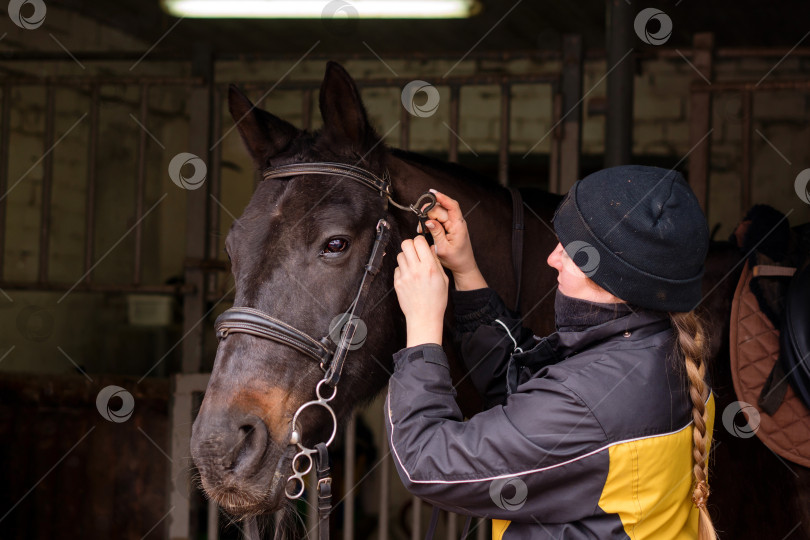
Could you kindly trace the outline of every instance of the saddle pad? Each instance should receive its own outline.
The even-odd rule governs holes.
[[[757,403],[763,387],[779,356],[779,333],[759,308],[757,300],[750,287],[752,272],[747,262],[737,287],[732,304],[730,333],[731,370],[735,392],[738,399],[754,407],[760,414],[760,426],[751,425],[762,442],[778,455],[799,465],[810,467],[810,413],[789,385],[783,402],[772,417],[764,412]]]

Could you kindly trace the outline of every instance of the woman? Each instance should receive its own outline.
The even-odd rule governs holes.
[[[543,338],[533,336],[487,285],[476,264],[460,205],[437,191],[437,206],[429,213],[434,250],[421,237],[403,242],[393,282],[407,323],[407,347],[397,353],[386,404],[389,441],[399,475],[411,493],[451,511],[493,518],[493,539],[573,539],[596,538],[714,539],[715,535],[706,506],[708,496],[707,463],[715,405],[705,378],[705,333],[693,310],[701,301],[701,281],[708,245],[707,224],[696,198],[679,173],[651,167],[623,166],[597,172],[576,183],[558,208],[552,221],[559,243],[546,262],[559,273],[555,304],[557,332]],[[469,376],[485,400],[485,410],[464,422],[458,406],[441,343],[449,280],[442,266],[453,272],[455,332]]]

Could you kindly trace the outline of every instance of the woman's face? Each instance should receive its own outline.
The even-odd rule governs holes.
[[[558,271],[558,287],[560,292],[567,296],[590,301],[604,303],[617,303],[623,301],[605,290],[589,279],[567,254],[560,242],[548,257],[547,264]]]

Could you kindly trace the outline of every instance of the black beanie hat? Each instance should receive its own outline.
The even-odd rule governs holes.
[[[679,172],[655,167],[631,165],[609,168],[596,172],[575,183],[555,212],[553,224],[559,240],[570,257],[588,277],[604,289],[626,302],[644,308],[663,311],[686,312],[695,308],[701,301],[701,284],[709,241],[709,234],[706,219],[694,194]]]

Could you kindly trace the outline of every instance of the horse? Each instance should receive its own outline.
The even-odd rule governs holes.
[[[317,397],[324,374],[320,365],[294,347],[247,333],[235,333],[220,342],[209,384],[192,430],[191,451],[204,492],[229,514],[239,517],[267,514],[285,508],[287,486],[296,449],[290,437],[302,437],[308,446],[328,439],[355,409],[367,403],[385,388],[393,368],[391,355],[405,344],[404,319],[392,290],[395,256],[402,240],[417,233],[417,214],[386,203],[388,198],[339,172],[270,178],[260,182],[242,215],[232,224],[225,243],[235,283],[234,306],[263,313],[311,336],[328,335],[336,317],[354,303],[376,237],[374,228],[382,217],[391,228],[377,277],[368,285],[365,311],[359,314],[367,329],[364,343],[349,352],[331,403],[336,425],[325,415],[308,410],[296,417],[299,407]],[[508,190],[459,166],[386,146],[368,120],[357,86],[341,65],[328,62],[318,101],[323,122],[320,131],[305,131],[252,104],[236,87],[229,88],[228,107],[250,156],[259,172],[294,164],[331,162],[361,168],[376,177],[390,179],[390,198],[400,202],[414,202],[431,187],[456,198],[466,216],[477,261],[488,282],[503,298],[514,298],[519,288],[524,324],[540,336],[554,331],[553,300],[557,274],[544,262],[558,241],[550,223],[561,196],[536,189],[522,190],[527,213],[520,287],[511,268],[512,199]],[[733,533],[732,538],[775,538],[782,522],[801,523],[803,511],[796,501],[810,499],[798,486],[810,478],[809,470],[801,470],[799,479],[787,478],[764,445],[737,440],[718,426],[711,470],[717,529]],[[728,363],[728,315],[741,256],[726,245],[712,248],[704,281],[704,310],[714,322],[712,337],[714,389],[718,396],[718,416],[734,398]],[[459,381],[459,402],[466,415],[474,413],[481,404],[465,377],[452,347],[447,347],[454,380]],[[782,489],[776,503],[754,503],[754,495],[739,488],[743,470],[771,495]],[[810,519],[802,521],[810,536]],[[449,328],[452,306],[446,315]]]

